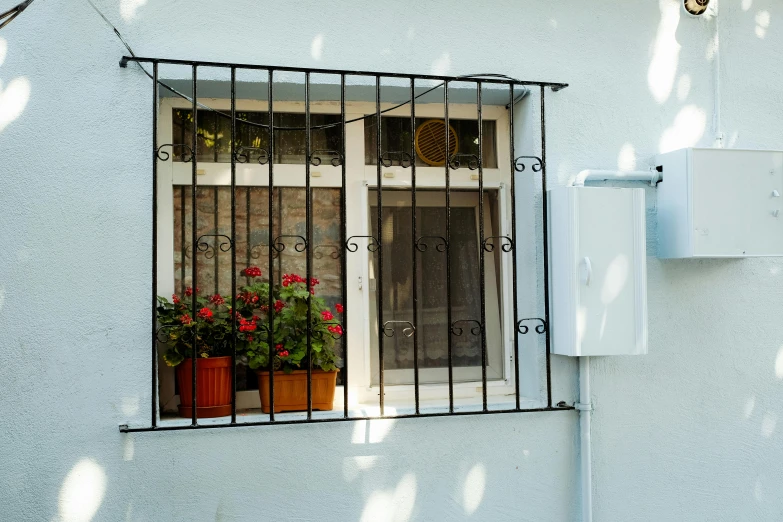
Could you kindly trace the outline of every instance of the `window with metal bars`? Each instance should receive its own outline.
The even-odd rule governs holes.
[[[153,65],[153,206],[152,409],[150,426],[121,426],[122,432],[316,422],[379,418],[569,410],[564,404],[552,405],[547,327],[548,299],[545,198],[539,198],[541,234],[525,234],[526,245],[517,241],[519,187],[545,192],[545,91],[562,89],[564,84],[520,81],[501,76],[438,77],[123,57],[122,61]],[[539,317],[519,316],[519,251],[542,252],[544,313]],[[520,338],[528,334],[545,339],[545,396],[536,403],[520,393]],[[515,155],[514,104],[520,95],[535,91],[540,95],[540,155]],[[226,97],[199,97],[199,72],[209,68],[225,72]],[[301,96],[276,98],[275,74],[299,75]],[[259,72],[255,99],[237,98],[237,72]],[[161,80],[160,67],[188,66],[191,80]],[[187,420],[168,416],[176,405]],[[302,403],[288,404],[293,389]],[[227,360],[223,370],[216,369],[221,355]],[[178,379],[164,361],[177,367]]]

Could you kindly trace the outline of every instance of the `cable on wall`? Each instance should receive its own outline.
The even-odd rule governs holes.
[[[86,0],[96,12],[114,32],[133,58],[137,57],[133,50],[123,37],[119,31],[95,5],[91,0]],[[459,79],[469,80],[477,78],[496,78],[519,81],[506,75],[499,74],[483,73],[458,76]],[[176,96],[193,103],[192,98],[170,86],[158,79],[158,84],[172,93]],[[231,119],[230,115],[196,101],[197,108],[213,112],[225,118]],[[410,98],[392,107],[380,111],[381,115],[390,112],[411,103]],[[236,117],[237,122],[256,127],[267,128],[267,124],[249,121]],[[334,123],[311,126],[311,130],[323,129],[340,126],[343,122]],[[415,96],[414,99],[418,99],[443,86],[445,83],[440,83],[427,90]],[[375,117],[375,113],[344,121],[345,124],[364,120]],[[306,130],[306,127],[284,127],[275,125],[275,130]],[[137,61],[137,66],[152,80],[153,76]],[[526,93],[515,99],[515,103],[524,97]],[[27,0],[28,4],[33,0]]]
[[[25,0],[25,1],[10,9],[0,14],[0,29],[6,26],[31,4],[34,0]]]

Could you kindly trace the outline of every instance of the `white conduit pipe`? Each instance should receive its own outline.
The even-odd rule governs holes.
[[[656,170],[640,171],[599,170],[593,169],[587,169],[578,173],[572,185],[582,187],[587,180],[606,180],[629,181],[647,181],[653,186],[662,180],[662,174]]]
[[[589,366],[589,357],[581,356],[579,360],[579,373],[580,395],[576,408],[579,412],[580,418],[580,454],[581,464],[580,468],[581,476],[582,522],[592,522],[592,470],[591,463],[592,459],[591,452],[591,415],[592,411]]]

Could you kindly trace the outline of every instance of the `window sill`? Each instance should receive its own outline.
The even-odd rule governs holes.
[[[416,415],[415,408],[411,401],[396,401],[386,399],[383,417],[391,419]],[[378,402],[353,404],[349,408],[348,417],[360,420],[381,418]],[[238,425],[270,422],[270,416],[259,409],[238,409],[236,421]],[[454,412],[458,414],[482,413],[481,395],[477,399],[473,397],[454,398]],[[333,411],[312,411],[312,420],[342,419],[344,415],[341,387],[337,389]],[[449,414],[448,399],[420,400],[420,414],[428,415]],[[512,395],[493,396],[489,395],[487,401],[489,411],[505,411],[514,410],[516,405]],[[159,426],[165,428],[191,425],[191,419],[179,417],[173,413],[165,412],[161,415]],[[275,414],[275,422],[287,423],[307,420],[307,412],[284,412]],[[222,425],[230,422],[230,417],[198,419],[199,425]],[[541,402],[526,398],[520,398],[520,408],[524,410],[544,407]]]

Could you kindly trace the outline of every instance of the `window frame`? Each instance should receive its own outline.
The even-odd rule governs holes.
[[[362,244],[358,251],[346,259],[348,300],[345,304],[348,323],[348,355],[349,409],[377,408],[379,386],[373,383],[369,336],[372,326],[367,311],[370,304],[366,283],[361,290],[355,274],[361,274],[362,282],[369,282],[369,254]],[[158,163],[158,293],[165,296],[174,293],[174,277],[173,186],[191,185],[192,164],[173,161],[173,156]],[[347,207],[348,235],[368,235],[369,190],[377,186],[377,165],[365,165],[364,120],[346,124],[346,201],[359,201],[361,205]],[[508,109],[502,106],[484,105],[483,120],[495,120],[496,168],[483,168],[484,190],[497,190],[499,195],[498,236],[511,236],[511,228],[509,180],[512,174],[509,162],[500,159],[510,157]],[[512,256],[501,255],[499,268],[500,288],[501,358],[503,369],[502,379],[487,379],[487,397],[513,396],[515,392],[513,351],[515,331],[512,302]],[[159,101],[158,143],[174,143],[172,117],[174,108],[191,109],[191,103],[180,98],[164,97]],[[174,369],[166,366],[159,353],[158,372],[161,413],[175,409],[179,396],[174,394]],[[198,185],[230,185],[231,163],[198,162]],[[268,186],[268,166],[255,163],[236,163],[236,186]],[[305,165],[275,163],[275,187],[305,187]],[[311,187],[341,188],[341,167],[325,162],[311,168]],[[444,189],[444,166],[435,167],[416,166],[417,189]],[[385,402],[390,407],[413,401],[414,384],[385,385]],[[383,167],[383,188],[410,188],[410,168]],[[479,380],[453,383],[454,398],[481,403],[482,384]],[[448,383],[419,384],[419,393],[422,403],[448,401]],[[478,189],[477,172],[462,168],[450,171],[451,189]],[[346,121],[375,114],[375,104],[370,102],[346,102]],[[237,391],[237,410],[261,407],[257,390]],[[449,118],[475,119],[476,107],[470,104],[449,104]],[[443,103],[416,104],[416,116],[424,118],[442,118]],[[340,114],[340,106],[331,102],[312,101],[310,105],[311,114]],[[265,100],[236,100],[236,111],[268,111],[268,105]],[[275,101],[274,112],[305,112],[304,101]],[[222,98],[199,98],[200,102],[216,110],[230,111],[230,100]],[[409,117],[408,107],[388,111],[384,116]],[[337,386],[334,408],[343,408],[343,386]],[[381,103],[381,111],[393,107],[394,103]],[[351,228],[350,223],[362,223],[361,227]]]

